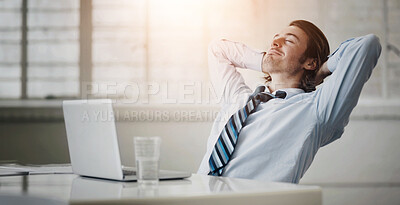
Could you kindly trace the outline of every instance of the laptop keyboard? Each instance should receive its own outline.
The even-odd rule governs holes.
[[[136,171],[132,170],[123,169],[122,172],[123,170],[123,175],[126,175],[124,176],[129,175],[136,175]]]

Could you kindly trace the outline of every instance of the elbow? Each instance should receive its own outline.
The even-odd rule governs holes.
[[[379,37],[374,34],[369,34],[365,36],[364,35],[363,42],[364,48],[367,53],[377,61],[381,53],[382,48]]]
[[[219,53],[217,52],[220,51],[223,43],[224,39],[216,39],[214,40],[213,40],[209,43],[208,48],[208,52],[211,54]]]

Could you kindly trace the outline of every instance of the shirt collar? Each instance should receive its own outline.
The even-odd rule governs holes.
[[[293,96],[298,94],[306,92],[302,89],[298,88],[282,88],[284,89],[279,89],[273,92],[272,94],[275,95],[277,91],[285,91],[287,95],[286,95],[285,99],[288,99]]]

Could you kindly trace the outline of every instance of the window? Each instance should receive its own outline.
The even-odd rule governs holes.
[[[92,47],[93,55],[92,80],[91,84],[93,96],[98,97],[123,97],[125,86],[134,83],[138,84],[146,82],[147,54],[146,42],[147,32],[146,27],[147,5],[145,0],[127,1],[93,1],[93,15],[92,20],[93,24]],[[82,89],[87,89],[84,85]],[[84,98],[88,96],[81,96]]]
[[[79,0],[60,1],[42,0],[28,0],[27,27],[28,27],[27,38],[28,42],[27,49],[28,56],[27,61],[28,65],[27,70],[27,98],[43,98],[66,97],[71,97],[79,95]]]
[[[60,1],[42,0],[22,0],[18,1],[12,0],[1,0],[0,25],[0,88],[0,98],[46,98],[76,96],[79,94],[79,68],[78,64],[79,48],[79,0]]]
[[[333,50],[344,40],[352,36],[374,33],[381,37],[383,43],[389,43],[389,49],[382,56],[379,64],[367,84],[362,96],[369,99],[396,98],[400,96],[398,86],[398,57],[399,33],[396,27],[398,9],[391,5],[394,1],[385,1],[386,10],[381,2],[371,1],[366,7],[350,6],[346,3],[326,1],[317,4],[295,4],[291,2],[253,1],[241,0],[235,1],[161,0],[0,0],[0,99],[35,99],[103,97],[116,98],[131,97],[135,95],[143,100],[150,96],[150,102],[161,102],[165,99],[178,99],[189,89],[189,95],[199,96],[210,95],[210,87],[207,65],[207,45],[212,39],[223,38],[243,42],[254,48],[266,50],[273,35],[294,19],[307,19],[317,24],[326,34]],[[254,87],[263,81],[261,73],[239,69],[249,86]],[[356,21],[348,22],[349,16]]]
[[[92,84],[94,96],[116,96],[122,98],[131,97],[135,95],[145,101],[149,100],[145,95],[155,89],[156,94],[151,96],[153,102],[161,102],[166,98],[178,98],[177,94],[183,83],[188,82],[189,86],[195,82],[207,81],[207,60],[206,51],[207,41],[205,33],[204,1],[193,1],[137,0],[135,1],[93,1],[93,57]]]
[[[21,82],[20,84],[21,72],[20,64],[21,56],[21,48],[20,44],[21,40],[21,1],[13,0],[9,0],[5,1],[0,1],[0,70],[0,98],[19,98],[21,95]]]

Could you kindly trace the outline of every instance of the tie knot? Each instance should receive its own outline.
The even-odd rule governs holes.
[[[251,99],[256,98],[257,98],[256,96],[260,93],[264,92],[266,88],[265,86],[258,86],[255,90],[252,95],[250,95],[247,102],[249,102]]]

